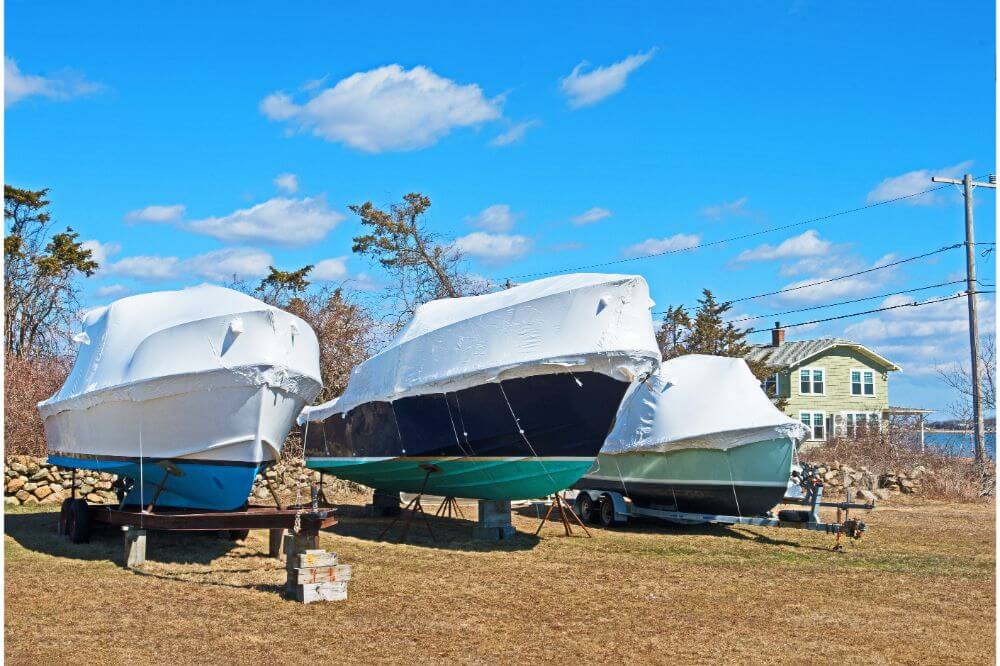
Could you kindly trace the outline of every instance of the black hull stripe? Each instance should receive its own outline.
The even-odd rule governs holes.
[[[405,398],[391,402],[371,402],[358,406],[346,415],[333,414],[321,423],[309,422],[306,431],[306,456],[312,458],[388,458],[443,457],[447,458],[566,457],[595,457],[610,431],[628,384],[599,373],[587,371],[577,373],[565,372],[520,378],[485,384],[454,392],[430,394]]]
[[[255,467],[272,461],[255,462],[245,461],[197,459],[182,457],[167,458],[161,457],[116,456],[112,455],[71,453],[51,451],[46,454],[50,457],[58,457],[82,460],[104,461],[134,463],[155,464],[162,461],[181,464],[221,466]]]
[[[613,491],[621,493],[640,506],[648,506],[691,513],[754,516],[766,513],[779,504],[784,496],[787,488],[772,486],[758,486],[750,484],[699,484],[643,482],[628,481],[624,490],[621,482],[596,479],[592,477],[583,477],[572,487],[579,489]]]

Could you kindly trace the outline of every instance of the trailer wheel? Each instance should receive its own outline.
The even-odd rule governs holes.
[[[249,529],[245,529],[241,530],[228,530],[228,538],[234,541],[244,541],[248,538],[250,531]]]
[[[576,499],[576,512],[580,519],[585,523],[594,521],[594,504],[592,499],[588,493],[581,492]]]
[[[90,541],[90,525],[88,505],[85,499],[79,498],[71,501],[68,512],[68,518],[66,526],[66,532],[70,539],[74,543],[85,543]]]
[[[600,522],[603,527],[612,527],[615,523],[615,515],[613,501],[609,495],[605,494],[600,499],[598,503],[599,517]]]
[[[61,504],[58,528],[58,534],[61,536],[68,536],[69,532],[68,528],[70,520],[71,505],[75,500],[71,498],[65,498]]]

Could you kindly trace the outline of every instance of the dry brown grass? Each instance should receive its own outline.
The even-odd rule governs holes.
[[[348,602],[302,606],[279,597],[284,571],[266,556],[266,532],[256,532],[239,547],[210,536],[151,535],[147,569],[139,574],[121,569],[121,537],[110,532],[85,545],[70,545],[54,535],[54,513],[8,513],[6,529],[6,657],[9,664],[52,663],[80,654],[89,663],[406,663],[439,662],[494,663],[635,663],[994,663],[994,518],[992,506],[911,500],[884,506],[867,516],[871,532],[844,552],[832,552],[830,535],[751,528],[678,528],[649,522],[614,530],[591,529],[595,538],[565,538],[553,522],[534,540],[535,518],[515,516],[518,538],[497,546],[468,541],[470,522],[434,520],[438,543],[431,544],[422,525],[413,524],[409,546],[373,541],[387,519],[368,519],[358,505],[344,505],[340,524],[321,536],[322,547],[337,551],[356,571]]]

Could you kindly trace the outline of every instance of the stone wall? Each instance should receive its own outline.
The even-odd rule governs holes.
[[[46,464],[45,459],[28,456],[8,456],[5,461],[5,505],[58,504],[70,496],[70,490],[72,471],[62,469]],[[112,488],[115,478],[112,474],[81,470],[76,471],[77,497],[86,497],[88,502],[97,504],[117,502],[117,497]]]
[[[6,457],[4,469],[5,505],[58,504],[70,496],[72,471],[58,468],[47,464],[44,458],[16,455]],[[248,500],[256,504],[274,504],[272,489],[287,503],[310,502],[312,484],[320,480],[320,473],[306,469],[300,464],[281,462],[268,468],[256,479]],[[76,470],[77,497],[85,497],[90,504],[118,503],[118,498],[113,488],[117,479],[115,475],[85,470]],[[324,480],[324,490],[328,498],[345,493],[352,494],[366,491],[363,487],[326,476]]]
[[[839,462],[827,463],[812,463],[818,466],[818,472],[824,481],[826,494],[843,495],[847,489],[851,489],[856,500],[888,500],[895,494],[914,494],[919,492],[923,481],[929,476],[933,476],[934,472],[922,465],[918,465],[907,471],[897,471],[882,473],[871,472],[866,466],[855,469]]]

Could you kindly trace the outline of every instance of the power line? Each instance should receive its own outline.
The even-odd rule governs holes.
[[[860,316],[870,314],[907,307],[919,307],[967,297],[967,291],[954,295],[937,299],[920,302],[902,304],[842,315],[785,325],[781,328],[791,328]],[[763,328],[761,329],[753,329],[746,331],[746,334],[765,332],[774,330],[770,328]],[[976,291],[975,293],[980,294],[995,293],[994,291]]]
[[[795,313],[844,305],[884,298],[889,296],[907,294],[950,285],[964,283],[965,279],[960,279],[951,281],[904,290],[826,304],[818,305],[761,315],[748,316],[730,320],[725,323],[734,323],[778,316]]]
[[[792,223],[705,243],[698,243],[693,245],[635,257],[630,257],[585,265],[549,271],[545,271],[509,276],[509,279],[519,279],[585,270],[619,264],[644,259],[652,258],[714,246],[745,239],[800,226],[821,222],[841,216],[859,212],[931,193],[948,187],[948,184],[913,193],[904,195],[854,208],[840,211]]]
[[[725,301],[731,304],[799,290],[813,287],[889,268],[964,246],[962,242],[914,256],[902,259],[863,270],[823,280],[755,295]]]

